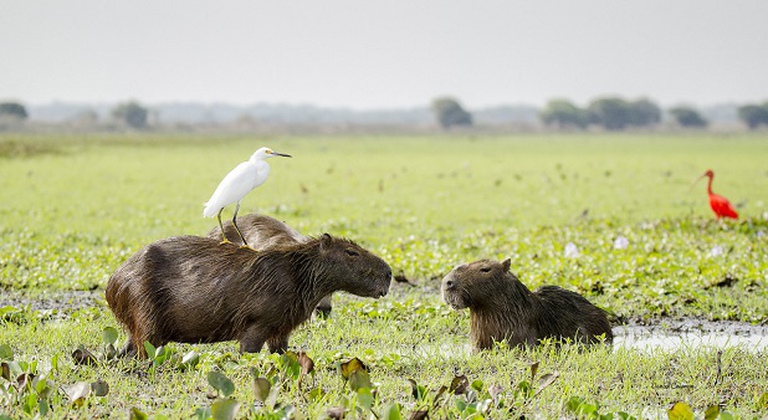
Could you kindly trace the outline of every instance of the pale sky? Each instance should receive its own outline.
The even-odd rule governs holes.
[[[450,94],[470,108],[507,104],[543,104],[549,99],[562,96],[583,105],[597,96],[616,94],[630,99],[645,95],[665,106],[685,102],[702,105],[726,102],[768,101],[768,0],[552,0],[548,1],[426,0],[187,1],[175,0],[72,0],[62,1],[0,0],[0,100],[19,100],[26,104],[42,104],[55,100],[71,102],[113,102],[134,98],[146,104],[172,101],[309,104],[362,109],[425,106],[436,96]]]

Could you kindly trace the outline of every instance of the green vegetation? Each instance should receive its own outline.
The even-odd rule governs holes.
[[[503,349],[472,355],[468,341],[468,312],[454,312],[439,300],[439,279],[455,265],[482,257],[512,259],[513,270],[530,288],[550,283],[577,291],[612,313],[617,321],[687,316],[767,324],[768,234],[768,139],[764,134],[720,135],[605,134],[492,136],[252,138],[248,137],[149,134],[80,136],[0,135],[0,338],[0,414],[16,418],[45,413],[55,418],[123,416],[225,418],[236,412],[237,418],[330,417],[346,411],[348,418],[419,418],[417,412],[428,412],[431,418],[500,418],[509,417],[650,418],[671,415],[755,418],[768,412],[768,363],[764,353],[736,347],[719,351],[708,348],[642,351],[600,348],[587,351],[548,344],[531,350]],[[217,222],[202,218],[202,204],[227,172],[264,144],[295,157],[273,162],[270,180],[244,200],[241,214],[260,212],[280,218],[303,233],[313,235],[325,232],[350,237],[383,257],[408,283],[393,283],[390,295],[378,301],[339,294],[329,320],[312,320],[297,330],[290,341],[295,353],[284,356],[261,354],[238,355],[236,342],[207,345],[172,344],[150,351],[151,361],[115,360],[110,357],[124,337],[101,296],[110,273],[145,243],[175,234],[205,234]],[[689,185],[709,167],[716,173],[713,189],[738,205],[739,221],[716,221],[708,207],[704,184]],[[39,309],[32,302],[78,291],[96,291],[96,302],[84,308]],[[565,257],[567,243],[576,245],[579,256]],[[615,249],[614,240],[627,238],[627,249]]]

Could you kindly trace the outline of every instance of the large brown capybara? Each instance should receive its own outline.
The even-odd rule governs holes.
[[[510,259],[500,262],[484,259],[454,268],[442,281],[443,300],[455,309],[469,308],[471,328],[470,334],[475,350],[490,349],[495,342],[506,340],[509,346],[536,346],[541,339],[569,340],[587,345],[602,342],[611,344],[613,336],[606,313],[578,294],[555,286],[543,286],[532,292],[510,272]]]
[[[261,251],[269,248],[293,245],[306,242],[310,239],[303,235],[283,222],[269,216],[257,214],[249,214],[237,218],[237,225],[249,246],[257,251]],[[217,226],[210,231],[207,236],[214,239],[226,239],[231,242],[239,245],[243,244],[231,220],[223,223],[224,231],[224,236],[222,236],[221,228]],[[329,316],[332,310],[331,294],[322,298],[315,310],[315,314],[324,317]]]
[[[299,324],[308,319],[320,300],[335,291],[342,290],[359,296],[378,298],[387,294],[392,274],[389,266],[383,260],[351,241],[325,234],[304,243],[256,252],[231,244],[221,244],[218,240],[193,236],[180,236],[157,241],[146,246],[127,260],[110,278],[106,290],[106,300],[117,318],[123,325],[130,336],[121,354],[137,354],[145,358],[144,341],[158,347],[168,342],[207,343],[238,339],[241,352],[259,352],[266,341],[271,352],[286,351],[290,334]]]

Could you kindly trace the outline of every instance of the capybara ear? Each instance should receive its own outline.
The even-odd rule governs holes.
[[[507,258],[502,263],[502,267],[504,273],[509,272],[511,264],[511,259]]]
[[[333,239],[330,234],[326,233],[325,233],[320,237],[321,246],[325,247],[329,246],[332,242]]]

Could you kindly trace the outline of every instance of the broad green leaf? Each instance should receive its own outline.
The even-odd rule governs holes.
[[[137,408],[133,407],[130,412],[130,420],[148,420],[149,416]]]
[[[107,327],[103,329],[102,334],[103,342],[108,345],[114,345],[117,340],[118,336],[118,330],[113,327]]]
[[[79,382],[75,384],[70,386],[64,387],[65,392],[71,404],[79,407],[82,406],[86,398],[90,395],[91,391],[91,387],[90,383],[86,382]]]
[[[6,344],[2,344],[1,346],[0,344],[0,359],[5,360],[13,360],[14,355],[10,345]]]
[[[668,416],[669,420],[693,420],[694,414],[690,406],[683,402],[679,402],[674,404],[672,408],[668,411]]]
[[[222,373],[217,371],[212,371],[207,374],[207,379],[210,385],[215,389],[226,397],[227,397],[233,393],[235,389],[234,383]]]
[[[718,405],[712,405],[706,409],[704,416],[705,420],[713,420],[717,419],[720,414],[720,409]]]
[[[402,418],[398,404],[387,404],[383,406],[381,413],[379,417],[380,420],[402,420]]]
[[[184,355],[181,362],[180,367],[183,369],[187,369],[196,367],[199,363],[200,359],[200,355],[195,351],[190,351]]]
[[[214,420],[229,420],[234,419],[241,404],[241,403],[235,400],[236,399],[227,398],[225,399],[219,399],[215,400],[211,406],[211,413]]]
[[[456,395],[460,395],[465,393],[467,388],[469,384],[467,377],[464,375],[454,377],[448,390],[450,394],[451,393]]]
[[[262,402],[262,403],[266,402],[267,398],[269,397],[271,385],[267,379],[260,377],[254,379],[254,392],[257,400]]]
[[[372,384],[368,372],[362,369],[358,369],[351,373],[349,380],[350,388],[354,391],[364,388],[372,389]]]
[[[99,380],[95,381],[90,384],[90,388],[94,395],[99,396],[106,396],[109,392],[109,386],[107,382],[103,380],[99,379]]]
[[[373,404],[374,400],[372,393],[370,388],[366,387],[363,387],[356,390],[358,403],[363,407],[370,410]]]
[[[349,380],[351,374],[356,371],[359,370],[367,371],[368,370],[365,364],[361,360],[357,358],[350,359],[351,360],[340,365],[342,377],[345,379]]]

